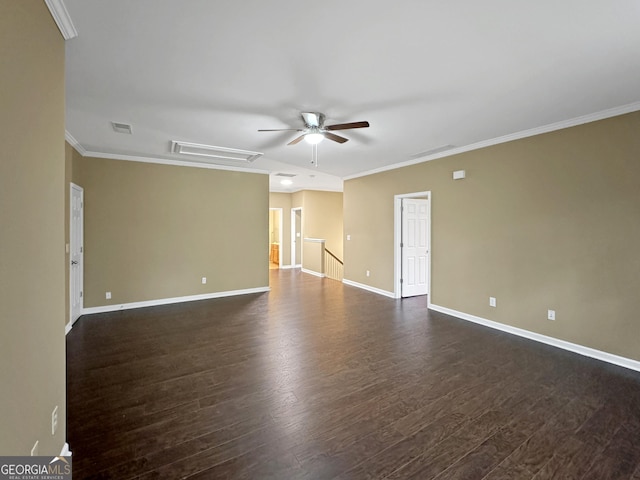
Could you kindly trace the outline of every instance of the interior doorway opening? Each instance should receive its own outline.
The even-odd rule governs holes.
[[[269,208],[269,269],[277,269],[282,268],[282,237],[283,233],[282,208]]]

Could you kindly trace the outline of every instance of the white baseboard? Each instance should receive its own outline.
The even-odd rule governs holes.
[[[72,452],[70,450],[68,443],[65,443],[61,451],[60,456],[72,456]]]
[[[65,337],[71,330],[73,325],[71,321],[65,325]]]
[[[394,293],[364,284],[353,281],[346,279],[341,280],[344,284],[352,286],[372,292],[381,295],[395,299],[396,297]]]
[[[283,269],[290,269],[297,268],[300,266],[284,265],[278,268]]]
[[[84,315],[89,314],[102,313],[139,308],[147,307],[202,300],[257,293],[262,293],[270,291],[270,287],[260,287],[247,289],[219,292],[205,294],[177,297],[121,304],[108,305],[95,307],[83,308],[82,313]]]
[[[319,277],[324,278],[325,276],[325,274],[307,269],[303,268],[301,268],[301,271],[304,273],[310,274]]]
[[[504,324],[441,306],[429,303],[428,308],[432,310],[495,329],[552,346],[566,350],[585,356],[640,372],[640,361],[638,361],[562,340]]]

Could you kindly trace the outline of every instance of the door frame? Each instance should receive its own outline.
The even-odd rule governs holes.
[[[425,191],[394,195],[394,298],[402,298],[402,286],[401,282],[402,272],[402,250],[400,246],[402,235],[402,199],[409,198],[426,198],[428,202],[427,207],[427,217],[428,233],[427,237],[428,247],[427,260],[428,264],[427,269],[427,292],[429,303],[431,292],[431,264],[432,266],[431,258],[432,250],[431,246],[432,224],[431,212],[432,196],[431,191]]]
[[[291,268],[301,267],[302,265],[303,248],[302,245],[303,234],[302,213],[303,207],[291,207],[291,240],[290,244],[291,250]],[[296,211],[300,211],[300,262],[298,265],[296,262],[296,250],[295,246],[296,242]]]
[[[81,212],[79,229],[80,231],[80,241],[81,255],[78,267],[78,271],[83,292],[84,274],[84,254],[83,250],[84,238],[84,188],[70,181],[69,196],[69,254],[68,258],[69,278],[69,330],[82,314],[84,307],[84,296],[81,294],[79,307],[80,315],[74,319],[73,314],[73,279],[71,265],[73,248],[73,189],[78,190],[80,194],[81,204]]]
[[[280,207],[272,208],[270,206],[269,211],[278,211],[279,213],[278,218],[279,246],[278,252],[279,256],[279,268],[282,268],[283,264],[283,208]],[[272,244],[269,242],[269,246]]]

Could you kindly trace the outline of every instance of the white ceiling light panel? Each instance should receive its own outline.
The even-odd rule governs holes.
[[[263,153],[243,150],[223,147],[177,141],[171,141],[171,152],[177,154],[228,160],[244,162],[252,162],[263,155]]]

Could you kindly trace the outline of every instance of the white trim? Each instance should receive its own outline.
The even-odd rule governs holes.
[[[307,238],[309,237],[302,239],[306,242],[313,243],[325,243],[326,240],[325,239],[315,238]]]
[[[427,307],[432,310],[495,329],[572,352],[609,363],[640,372],[640,361],[634,360],[573,343],[504,324],[448,308],[433,304],[429,302]]]
[[[397,163],[348,176],[341,178],[344,180],[349,180],[417,164],[495,145],[568,128],[625,114],[640,110],[640,102],[633,103],[608,109],[601,111],[546,125],[486,140],[408,161]]]
[[[72,330],[73,324],[70,320],[65,326],[65,336],[68,335],[71,330]]]
[[[117,154],[90,151],[86,151],[83,156],[88,157],[94,157],[108,159],[128,161],[157,164],[179,166],[198,168],[209,169],[233,171],[249,173],[264,174],[269,175],[270,172],[266,170],[254,169],[197,162],[149,157],[131,155]]]
[[[269,292],[270,286],[229,291],[217,292],[212,293],[186,296],[136,302],[121,304],[108,305],[95,307],[84,308],[82,312],[83,315],[89,314],[102,313],[124,310],[155,306],[194,301],[219,298],[240,295]]]
[[[301,271],[304,273],[310,274],[321,278],[325,278],[327,276],[323,273],[317,272],[315,271],[303,268],[301,268]]]
[[[86,156],[86,151],[82,145],[73,137],[69,131],[65,130],[65,138],[67,142],[79,152],[82,156]]]
[[[290,265],[283,265],[279,268],[284,269],[289,269],[300,268],[300,266]]]
[[[72,452],[70,450],[69,444],[65,442],[61,451],[60,456],[72,456]]]
[[[65,130],[65,139],[84,157],[100,158],[127,161],[188,167],[219,170],[234,171],[248,173],[265,174],[269,176],[270,172],[266,170],[220,165],[208,163],[170,159],[110,153],[95,151],[88,151],[74,138],[70,132]]]
[[[78,36],[78,33],[67,10],[63,0],[44,0],[59,29],[65,40],[69,40]]]
[[[362,289],[381,295],[395,299],[396,297],[394,292],[391,292],[371,286],[346,279],[342,279],[343,284],[355,287]]]
[[[402,216],[401,211],[403,198],[422,198],[426,197],[428,201],[428,240],[428,249],[427,260],[428,264],[427,279],[427,295],[431,294],[431,236],[432,224],[431,213],[432,195],[431,191],[424,191],[411,193],[394,195],[394,288],[394,298],[402,298],[402,292],[400,280],[402,272],[402,252],[400,247],[402,227]]]

